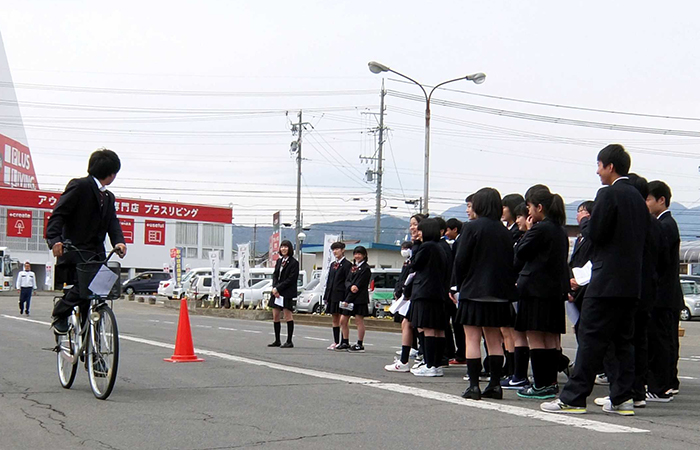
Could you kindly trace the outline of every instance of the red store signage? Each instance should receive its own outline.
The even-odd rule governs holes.
[[[232,209],[228,208],[199,205],[120,198],[115,200],[115,209],[118,215],[203,222],[223,223],[228,224],[232,223]],[[28,208],[39,208],[52,210],[62,193],[54,192],[0,187],[0,204],[6,206],[12,206]]]
[[[149,245],[165,245],[165,230],[166,232],[165,222],[159,221],[153,221],[145,220],[145,227],[144,244]]]
[[[127,218],[120,218],[119,219],[124,238],[126,244],[134,244],[134,220]]]
[[[0,184],[7,186],[29,189],[38,189],[38,185],[34,168],[29,148],[19,142],[0,134]]]
[[[32,211],[18,210],[7,209],[7,226],[6,228],[8,237],[32,238]]]
[[[51,213],[49,212],[44,212],[43,229],[43,237],[46,238],[47,229],[48,225],[48,222],[51,216]]]

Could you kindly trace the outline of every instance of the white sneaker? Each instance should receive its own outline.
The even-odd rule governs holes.
[[[411,366],[411,370],[417,369],[423,366],[425,366],[425,362],[421,360],[420,361],[416,361],[412,367]]]
[[[409,353],[409,358],[414,358],[418,355],[418,351],[417,350],[412,348]],[[396,350],[396,355],[401,356],[402,352],[402,350],[398,350],[397,352]]]
[[[569,405],[564,403],[561,400],[557,399],[552,401],[543,403],[540,406],[540,410],[551,413],[572,414],[586,414],[586,407],[578,407]]]
[[[608,403],[610,403],[610,397],[608,396],[604,397],[600,397],[595,399],[594,402],[597,406],[604,406]]]
[[[385,371],[396,372],[400,372],[404,373],[409,372],[409,368],[408,364],[404,364],[399,360],[395,360],[394,363],[384,366]]]
[[[437,370],[440,368],[429,368],[425,365],[423,365],[416,369],[412,369],[411,371],[415,376],[422,377],[439,377],[443,376],[442,370]]]
[[[606,403],[602,408],[604,412],[612,414],[616,414],[626,416],[631,416],[635,415],[633,401],[630,399],[617,406],[614,405],[610,402]]]
[[[609,380],[606,374],[597,374],[595,380],[595,384],[597,385],[608,386],[610,385]]]
[[[334,343],[333,343],[327,347],[327,350],[335,350],[335,348],[336,348],[338,344]]]

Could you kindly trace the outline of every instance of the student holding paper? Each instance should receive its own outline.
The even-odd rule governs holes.
[[[570,281],[571,291],[569,297],[569,301],[573,303],[580,314],[581,307],[586,289],[586,285],[579,285],[574,277],[573,272],[573,268],[582,268],[590,261],[592,254],[592,248],[590,240],[583,237],[580,233],[575,242],[569,264],[571,270]],[[578,206],[576,219],[579,226],[583,218],[590,218],[591,213],[595,204],[595,201],[584,201]],[[575,332],[578,337],[578,321],[574,321],[574,326]]]
[[[344,301],[340,303],[342,340],[340,344],[334,349],[337,351],[349,351],[355,353],[364,353],[365,349],[363,343],[365,332],[364,317],[369,316],[369,286],[371,278],[371,270],[367,262],[368,257],[366,248],[362,246],[357,246],[353,252],[353,258],[355,263],[351,268],[348,274],[345,282],[346,290],[346,296]],[[354,317],[356,323],[358,335],[358,340],[356,344],[351,346],[349,344],[349,323],[350,317]]]
[[[267,347],[294,348],[292,340],[294,326],[292,310],[293,308],[293,299],[298,295],[297,284],[299,273],[299,263],[293,256],[293,244],[288,240],[283,240],[280,245],[279,253],[281,257],[277,260],[273,275],[272,288],[272,297],[269,304],[272,308],[273,314],[273,323],[275,335],[275,341]],[[280,338],[281,326],[280,317],[283,312],[287,326],[287,342],[281,343]]]

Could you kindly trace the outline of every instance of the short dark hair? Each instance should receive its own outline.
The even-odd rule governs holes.
[[[521,203],[515,207],[514,212],[515,217],[521,216],[528,217],[529,213],[526,202],[523,202]]]
[[[119,172],[121,165],[118,155],[113,151],[105,148],[101,148],[92,153],[89,159],[88,166],[88,174],[100,180],[108,177]]]
[[[621,144],[610,144],[598,152],[597,160],[605,167],[612,164],[615,172],[620,176],[624,176],[628,175],[631,165],[631,157]]]
[[[480,189],[474,194],[472,202],[472,211],[479,217],[485,217],[494,220],[500,220],[502,216],[502,207],[503,209],[501,198],[499,193],[496,189],[488,187]]]
[[[281,248],[281,247],[286,246],[288,249],[288,255],[286,255],[290,257],[293,256],[294,252],[294,247],[290,240],[283,240],[280,244],[280,250]]]
[[[355,254],[359,254],[363,255],[363,261],[367,261],[368,257],[368,254],[366,248],[363,246],[359,246],[359,245],[355,247],[353,251],[353,255]]]
[[[435,219],[429,218],[431,219],[426,219],[420,222],[418,226],[418,230],[422,232],[422,242],[435,241],[439,241],[441,237],[440,229],[438,221]]]
[[[471,194],[467,196],[465,200],[465,203],[471,203],[473,202],[473,198],[474,194]]]
[[[459,219],[455,218],[451,218],[446,221],[446,225],[448,229],[456,229],[458,234],[461,233],[461,229],[463,224]]]
[[[502,198],[502,206],[509,209],[510,213],[515,217],[515,213],[514,211],[517,206],[521,203],[525,202],[524,197],[519,194],[516,193],[512,194],[508,194]]]
[[[446,231],[447,227],[446,221],[445,221],[443,217],[439,216],[438,216],[434,218],[437,221],[440,228],[441,233],[442,232]]]
[[[595,205],[595,201],[591,200],[587,200],[578,205],[577,210],[582,208],[588,212],[590,215],[593,211],[593,209]]]
[[[658,201],[661,197],[665,197],[665,203],[667,208],[670,207],[672,194],[669,186],[664,182],[659,180],[655,180],[648,183],[648,194],[654,197]]]
[[[333,242],[330,247],[332,249],[342,249],[344,250],[346,246],[343,242],[337,241],[338,242]]]
[[[411,249],[413,246],[413,242],[411,241],[404,241],[401,245],[401,249]]]
[[[635,173],[629,173],[628,176],[630,183],[634,187],[635,187],[642,197],[646,200],[649,194],[648,181],[644,178]]]

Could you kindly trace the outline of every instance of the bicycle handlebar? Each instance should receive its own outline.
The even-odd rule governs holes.
[[[85,259],[81,253],[91,253],[94,255],[93,258],[98,255],[96,253],[88,250],[80,249],[72,244],[71,240],[66,239],[63,243],[64,249],[68,252],[74,251],[79,255],[83,262],[92,262],[107,263],[114,254],[122,255],[121,249],[115,246],[107,255],[105,259],[101,260]]]

